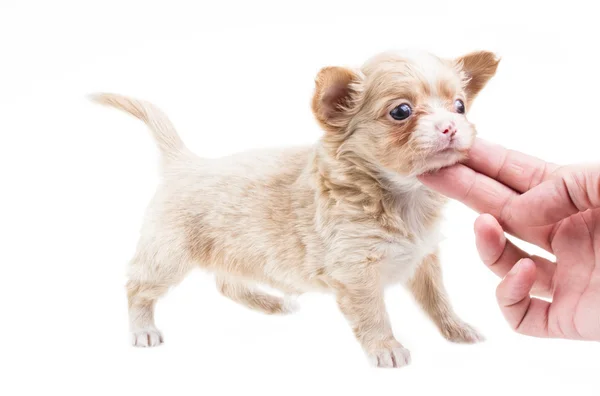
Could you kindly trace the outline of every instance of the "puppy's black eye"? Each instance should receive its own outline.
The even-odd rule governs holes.
[[[465,107],[464,102],[460,99],[456,99],[454,103],[454,105],[456,112],[460,114],[464,114],[465,112]]]
[[[412,109],[408,104],[404,103],[396,107],[390,111],[390,115],[393,119],[398,120],[404,120],[408,118],[412,113]]]

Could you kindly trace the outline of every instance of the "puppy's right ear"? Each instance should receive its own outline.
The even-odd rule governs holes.
[[[358,74],[349,69],[340,67],[325,67],[318,74],[315,81],[316,85],[312,103],[312,110],[317,120],[324,129],[329,132],[338,132],[345,128],[348,124],[353,114],[352,112],[356,105],[358,94],[357,87],[361,79]]]

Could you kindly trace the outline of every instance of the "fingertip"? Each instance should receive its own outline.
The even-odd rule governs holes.
[[[527,258],[523,258],[517,262],[513,268],[513,270],[516,268],[515,272],[523,279],[528,278],[535,280],[536,264],[531,259]]]
[[[420,175],[417,176],[417,179],[427,185],[434,182],[438,180],[442,180],[448,168],[442,168],[435,171],[424,173]]]
[[[484,233],[501,228],[498,222],[495,217],[490,214],[484,213],[479,215],[475,221],[474,226],[475,235],[479,234]]]
[[[457,164],[452,166],[440,169],[434,172],[418,176],[419,180],[427,187],[450,198],[462,200],[473,184],[474,172],[461,164]]]
[[[509,272],[505,278],[509,283],[513,285],[513,288],[523,289],[524,288],[530,289],[535,281],[536,275],[536,265],[532,260],[527,258],[523,258],[517,262]],[[507,280],[506,278],[511,278]]]
[[[504,279],[499,283],[497,290],[497,298],[500,304],[504,306],[509,306],[529,297],[532,288],[535,281],[536,273],[535,263],[529,259],[520,259],[513,267]]]
[[[494,264],[500,257],[506,245],[506,237],[502,228],[496,219],[492,216],[488,214],[482,214],[475,220],[474,229],[476,240],[476,247],[481,258],[484,263],[489,266]]]
[[[422,174],[417,176],[417,179],[422,183],[427,186],[429,186],[433,178],[434,180],[435,178],[436,177],[429,173],[425,174]]]

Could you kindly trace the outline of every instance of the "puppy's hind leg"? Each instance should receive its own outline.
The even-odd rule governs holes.
[[[222,275],[217,275],[216,280],[218,290],[225,296],[234,301],[251,309],[259,311],[268,314],[283,314],[292,313],[298,309],[295,303],[290,297],[277,297],[259,290],[248,283],[242,280]]]
[[[131,280],[126,284],[128,300],[131,341],[132,345],[140,347],[159,346],[163,341],[162,333],[156,328],[154,321],[154,310],[155,304],[158,298],[166,293],[168,286],[153,282],[143,282]]]
[[[136,254],[130,263],[129,280],[126,284],[131,338],[132,345],[140,347],[150,347],[159,345],[164,341],[161,333],[156,327],[154,321],[154,311],[157,300],[165,294],[172,287],[179,283],[188,272],[190,268],[179,254],[168,255],[159,254],[160,250],[153,244],[139,244]]]

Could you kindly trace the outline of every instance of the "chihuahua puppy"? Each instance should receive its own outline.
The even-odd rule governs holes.
[[[268,314],[287,313],[295,307],[289,297],[308,291],[328,291],[334,294],[339,307],[372,364],[381,367],[402,367],[410,362],[410,353],[393,335],[384,300],[384,288],[397,283],[405,284],[448,341],[470,343],[482,340],[482,336],[454,313],[443,285],[438,254],[440,214],[446,199],[420,184],[416,176],[463,160],[477,133],[465,114],[477,95],[495,73],[499,60],[491,52],[475,52],[451,61],[421,52],[391,52],[376,55],[359,69],[327,67],[318,72],[312,106],[313,113],[325,133],[314,146],[272,151],[250,152],[215,160],[198,158],[188,150],[165,115],[150,103],[112,94],[94,95],[96,101],[128,112],[148,124],[162,156],[161,182],[147,212],[136,252],[129,265],[127,291],[132,342],[136,346],[157,346],[164,340],[153,320],[155,302],[197,266],[215,274],[218,291],[239,304]],[[259,289],[263,284],[284,292],[282,298]]]

